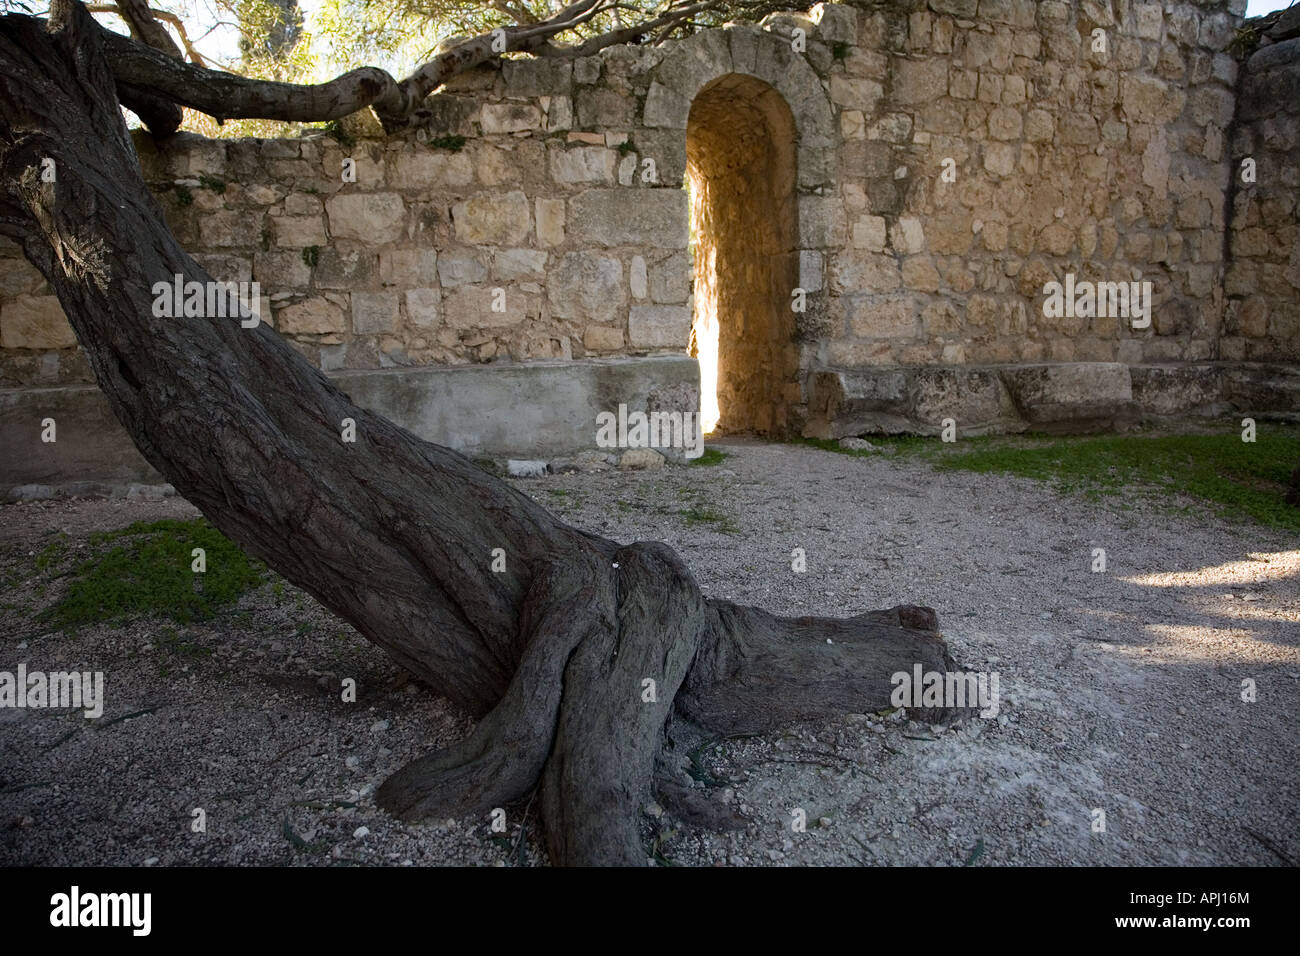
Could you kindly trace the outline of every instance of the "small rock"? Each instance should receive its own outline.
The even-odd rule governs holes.
[[[507,472],[509,476],[518,478],[539,477],[546,475],[548,467],[547,462],[538,460],[518,460],[512,459],[507,461]]]
[[[370,728],[371,734],[381,733],[388,730],[390,726],[390,720],[384,719],[375,722]]]
[[[144,859],[144,866],[153,866],[159,862],[159,858],[155,856]]]
[[[654,802],[649,802],[644,808],[644,812],[649,816],[656,819],[662,817],[664,812],[661,806]]]
[[[838,442],[839,448],[852,451],[865,451],[872,452],[882,450],[865,439],[854,437],[840,439]]]
[[[604,451],[589,450],[579,453],[572,461],[573,465],[581,471],[588,472],[596,472],[609,470],[613,463],[609,462],[610,455]]]
[[[830,827],[832,822],[830,818],[822,816],[818,818],[818,826],[821,828],[826,828]]]
[[[359,767],[359,759],[355,756],[350,756],[345,759],[345,768],[352,770],[357,770]]]
[[[357,839],[361,839],[371,835],[367,826],[362,826],[354,830],[353,837]]]
[[[626,450],[619,460],[618,466],[619,470],[655,470],[663,467],[665,459],[659,452],[649,448],[635,448]]]

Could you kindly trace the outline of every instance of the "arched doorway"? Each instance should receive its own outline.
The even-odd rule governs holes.
[[[705,431],[752,432],[767,435],[783,435],[789,427],[789,405],[798,399],[798,355],[792,299],[798,280],[795,125],[789,106],[775,88],[753,76],[729,72],[702,86],[692,102],[687,123],[687,171],[691,197],[691,232],[694,251],[694,310],[690,351],[701,363],[701,408]]]

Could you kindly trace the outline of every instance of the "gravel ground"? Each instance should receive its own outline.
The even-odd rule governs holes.
[[[645,826],[660,859],[686,865],[1029,864],[1273,865],[1300,862],[1295,717],[1300,696],[1300,550],[1294,535],[1173,510],[1169,502],[1130,495],[1090,502],[1023,479],[935,471],[905,457],[853,458],[795,446],[734,443],[720,466],[547,476],[517,484],[567,520],[617,540],[662,539],[683,554],[706,592],[783,613],[845,615],[904,602],[932,605],[962,668],[999,674],[1000,716],[942,728],[871,714],[807,723],[768,736],[711,743],[699,756],[714,798],[731,804],[748,825],[728,833],[701,832],[647,806]],[[211,622],[183,626],[160,620],[86,628],[74,636],[44,632],[34,617],[58,595],[62,581],[35,568],[34,557],[60,531],[82,544],[92,531],[197,513],[183,500],[71,500],[18,503],[0,509],[0,570],[6,587],[0,617],[0,669],[103,670],[108,704],[99,721],[56,710],[0,708],[0,864],[545,864],[531,807],[508,807],[507,833],[492,833],[487,818],[400,825],[375,810],[372,790],[405,761],[467,733],[469,721],[416,684],[344,624],[293,587],[265,585]],[[338,689],[347,676],[358,681],[358,702],[343,703]],[[807,573],[790,570],[794,548],[806,550]],[[1106,549],[1107,571],[1093,573],[1093,548]],[[795,809],[806,813],[807,832],[792,830]],[[1242,701],[1245,679],[1253,680],[1258,699]],[[194,832],[194,809],[204,810],[205,832]]]

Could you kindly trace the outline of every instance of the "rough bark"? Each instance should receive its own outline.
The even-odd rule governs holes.
[[[407,819],[487,810],[540,789],[546,840],[555,863],[645,863],[636,809],[650,792],[670,719],[692,724],[713,735],[755,732],[801,718],[888,707],[891,674],[919,664],[944,671],[951,663],[932,611],[906,606],[845,619],[782,618],[704,596],[677,555],[661,544],[621,545],[566,525],[456,452],[428,443],[355,404],[266,324],[244,329],[238,319],[170,319],[153,315],[153,283],[211,279],[178,245],[144,182],[118,107],[102,33],[80,4],[57,0],[49,23],[20,15],[0,19],[0,185],[0,231],[16,239],[56,292],[109,402],[145,457],[222,532],[315,597],[451,701],[481,719],[467,740],[413,763],[390,779],[378,794],[381,804]],[[56,163],[57,181],[43,183],[38,170],[46,156]],[[506,551],[506,572],[490,571],[493,548]],[[356,443],[341,441],[342,422],[355,420]],[[646,678],[656,681],[655,700],[643,696]]]

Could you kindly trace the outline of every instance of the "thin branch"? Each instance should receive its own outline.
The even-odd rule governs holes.
[[[154,8],[149,8],[149,12],[156,19],[170,24],[177,32],[181,40],[182,45],[191,62],[201,67],[208,67],[207,63],[202,56],[194,47],[188,36],[184,22],[180,17],[170,12]],[[109,4],[87,4],[87,10],[92,13],[107,13],[117,15],[130,25],[130,21],[123,15],[117,3]],[[210,29],[204,36],[211,32]]]

